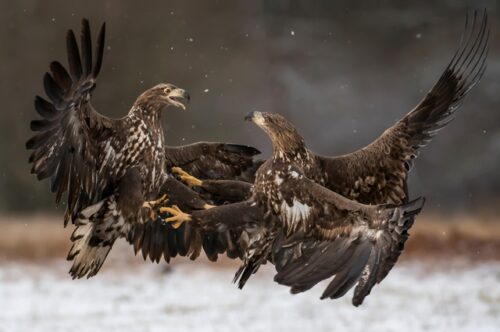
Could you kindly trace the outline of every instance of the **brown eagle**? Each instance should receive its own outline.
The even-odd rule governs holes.
[[[402,251],[415,217],[424,204],[423,198],[409,202],[407,177],[420,147],[426,145],[438,131],[449,123],[466,95],[479,81],[485,71],[488,39],[487,19],[486,12],[479,23],[475,13],[470,30],[468,23],[460,47],[435,85],[415,108],[368,146],[351,154],[335,157],[320,156],[309,150],[295,127],[280,114],[253,112],[245,117],[264,130],[273,143],[273,155],[258,170],[254,186],[232,181],[208,181],[193,179],[187,174],[180,175],[184,180],[209,192],[220,192],[218,185],[226,191],[232,188],[241,197],[247,197],[246,201],[187,214],[175,207],[166,209],[176,216],[173,220],[208,229],[245,228],[250,236],[244,262],[235,277],[241,288],[260,264],[270,260],[275,264],[278,274],[274,277],[277,282],[291,287],[292,294],[308,290],[320,281],[335,276],[323,293],[322,298],[339,298],[357,283],[353,299],[353,305],[360,305],[375,283],[381,282],[392,268]]]
[[[165,147],[161,118],[164,109],[170,106],[183,109],[190,96],[186,91],[171,84],[162,83],[142,93],[133,104],[128,114],[120,119],[111,119],[100,114],[92,107],[91,98],[102,65],[105,34],[105,23],[100,30],[95,51],[93,55],[89,22],[83,19],[80,48],[71,29],[66,36],[69,71],[57,61],[50,63],[50,73],[45,73],[43,84],[49,100],[36,96],[35,107],[42,119],[31,121],[31,129],[38,133],[26,143],[27,149],[33,150],[29,160],[38,179],[51,178],[51,191],[55,192],[58,203],[67,191],[67,207],[64,220],[65,227],[70,220],[76,227],[71,237],[73,244],[67,258],[74,261],[70,272],[73,277],[93,276],[98,272],[116,239],[124,236],[153,260],[159,260],[156,248],[149,245],[152,241],[148,231],[154,223],[170,236],[167,250],[160,250],[167,260],[179,254],[197,256],[202,248],[212,257],[231,249],[231,255],[242,255],[232,240],[223,233],[201,233],[186,226],[175,230],[169,225],[161,225],[156,213],[166,198],[190,210],[205,209],[211,206],[166,171],[174,166],[181,166],[199,176],[217,179],[221,178],[252,179],[255,170],[245,173],[254,167],[253,156],[259,152],[254,148],[232,144],[203,142],[180,147]]]

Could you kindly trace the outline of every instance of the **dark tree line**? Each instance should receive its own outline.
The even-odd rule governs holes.
[[[32,105],[35,94],[42,94],[42,76],[53,59],[65,60],[65,33],[67,28],[79,29],[80,19],[88,16],[95,29],[105,19],[108,25],[108,37],[102,74],[95,93],[94,106],[108,116],[123,116],[141,91],[161,81],[171,82],[189,90],[193,99],[188,112],[167,111],[163,119],[168,144],[183,144],[199,140],[230,141],[254,145],[269,155],[270,144],[262,133],[242,121],[245,113],[252,110],[274,111],[283,113],[297,125],[313,150],[326,154],[346,153],[367,144],[414,106],[437,79],[458,45],[469,3],[465,1],[444,1],[433,7],[419,2],[373,1],[355,5],[348,2],[320,1],[182,1],[126,2],[119,1],[69,2],[26,1],[0,3],[0,64],[0,95],[2,102],[0,128],[0,212],[45,210],[53,208],[53,197],[48,195],[48,182],[39,183],[30,175],[24,143],[30,136],[29,121],[36,116]],[[455,121],[422,151],[411,176],[412,193],[429,197],[428,207],[444,211],[478,210],[496,204],[500,195],[500,59],[497,38],[500,17],[496,1],[483,1],[480,6],[488,8],[491,27],[489,67],[483,80],[467,98]]]

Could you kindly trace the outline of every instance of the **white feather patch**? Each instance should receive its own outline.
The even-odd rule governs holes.
[[[364,236],[373,241],[376,241],[381,236],[383,232],[382,230],[372,229],[370,228],[366,225],[360,225],[354,228],[353,228],[351,233],[354,234],[360,234]]]
[[[281,212],[282,216],[289,227],[293,228],[298,225],[298,223],[305,221],[308,217],[310,215],[311,207],[306,204],[304,204],[299,201],[294,197],[292,202],[292,206],[290,206],[284,201],[282,202],[281,207]]]

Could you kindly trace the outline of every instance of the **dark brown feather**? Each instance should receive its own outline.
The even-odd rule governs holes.
[[[175,147],[165,147],[167,169],[175,166],[180,167],[185,171],[194,176],[203,179],[220,179],[243,180],[253,182],[255,171],[262,162],[254,159],[254,156],[260,153],[257,149],[247,146],[234,144],[222,143],[199,142],[190,145]]]
[[[92,49],[91,36],[89,22],[87,19],[82,19],[81,40],[81,58],[83,62],[83,68],[84,70],[83,75],[86,77],[91,73],[92,69]]]
[[[70,70],[71,75],[74,81],[78,81],[82,74],[82,67],[80,58],[79,51],[75,36],[73,31],[69,30],[66,38],[67,50],[68,62]]]
[[[489,31],[487,23],[488,19],[486,11],[478,24],[477,14],[475,11],[470,31],[467,23],[462,41],[455,55],[437,82],[431,90],[414,109],[371,144],[363,149],[347,155],[336,157],[317,157],[328,176],[326,186],[350,198],[363,203],[378,204],[386,203],[401,204],[408,200],[406,188],[407,175],[411,167],[420,147],[425,146],[437,133],[441,129],[453,120],[453,116],[467,94],[480,80],[486,68],[486,63]]]
[[[103,57],[105,40],[105,35],[106,25],[107,24],[103,23],[100,30],[97,41],[95,53],[95,58],[96,60],[92,71],[92,75],[93,77],[97,77],[101,69]]]

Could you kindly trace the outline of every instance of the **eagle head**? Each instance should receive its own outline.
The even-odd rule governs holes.
[[[245,119],[247,121],[251,121],[261,128],[271,138],[273,145],[273,151],[288,155],[300,153],[305,150],[305,144],[303,138],[292,124],[283,116],[279,114],[253,111],[246,114]]]
[[[185,105],[190,99],[190,97],[186,90],[179,88],[172,84],[166,83],[161,83],[147,90],[140,95],[137,100],[136,104],[141,106],[146,109],[150,111],[159,111],[169,106],[173,106],[180,109],[185,110],[187,105]]]

